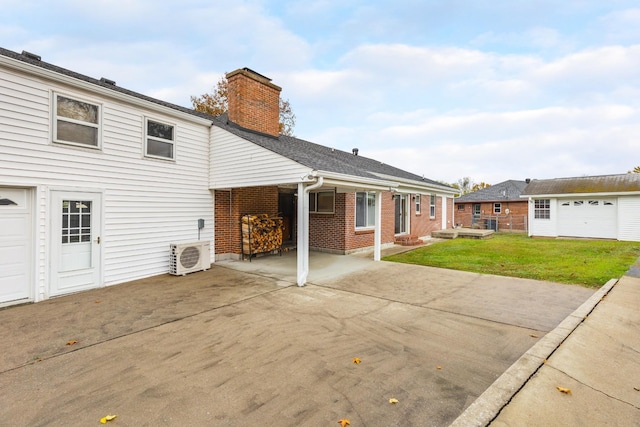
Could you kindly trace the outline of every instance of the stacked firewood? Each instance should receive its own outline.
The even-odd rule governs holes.
[[[280,217],[272,217],[266,214],[261,214],[257,215],[244,215],[242,218],[242,226],[243,254],[250,255],[258,253],[275,251],[281,249],[282,241],[283,219]]]

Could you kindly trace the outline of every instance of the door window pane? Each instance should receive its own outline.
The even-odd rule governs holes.
[[[67,200],[62,202],[62,227],[61,236],[63,244],[72,243],[87,242],[91,241],[91,201],[79,201]]]

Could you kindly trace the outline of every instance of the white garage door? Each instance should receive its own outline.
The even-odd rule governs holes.
[[[558,215],[558,235],[562,236],[596,238],[617,238],[617,199],[562,199],[557,203],[559,204]]]
[[[30,299],[31,293],[31,212],[29,190],[25,189],[9,188],[0,187],[0,305],[15,303]]]

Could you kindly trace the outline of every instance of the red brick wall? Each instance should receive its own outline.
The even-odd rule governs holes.
[[[334,251],[341,252],[345,250],[345,232],[346,228],[345,213],[345,198],[349,195],[342,193],[335,193],[335,214],[310,214],[309,227],[309,244],[310,248],[328,249]]]
[[[281,88],[271,83],[269,79],[252,72],[243,69],[239,69],[227,74],[228,86],[228,112],[229,120],[243,127],[275,136],[279,136],[279,97]]]
[[[430,194],[421,194],[421,207],[419,215],[416,211],[415,201],[412,194],[410,198],[411,228],[410,234],[420,237],[430,236],[433,231],[442,229],[442,197],[436,195],[436,208],[435,217],[430,217]],[[446,215],[450,215],[451,210],[449,208]]]
[[[241,217],[246,214],[261,214],[276,215],[278,211],[278,189],[275,185],[270,187],[251,187],[235,189],[229,191],[215,190],[215,250],[216,254],[241,254],[241,230],[240,225]]]
[[[507,227],[519,230],[526,230],[526,223],[523,219],[527,217],[528,213],[528,200],[522,201],[510,201],[498,202],[502,204],[502,212],[499,216],[498,220],[499,228]],[[463,203],[456,203],[454,208],[455,218],[455,223],[460,224],[464,227],[471,227],[472,223],[473,202],[467,202]],[[481,215],[486,216],[490,215],[495,216],[493,212],[493,206],[494,202],[481,202]],[[509,215],[513,218],[508,218],[505,214],[506,209],[510,210]],[[459,206],[464,204],[464,209],[460,211]]]

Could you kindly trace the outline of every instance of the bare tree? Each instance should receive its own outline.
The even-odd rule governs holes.
[[[640,173],[640,166],[637,166],[635,167],[631,170],[626,173]]]

